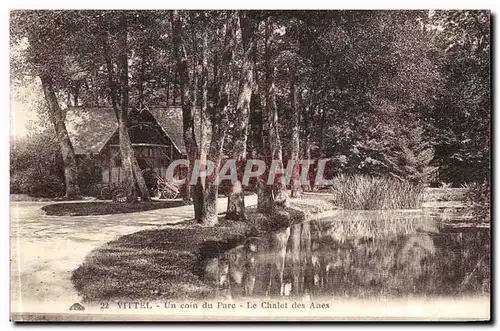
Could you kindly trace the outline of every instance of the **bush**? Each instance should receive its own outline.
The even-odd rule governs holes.
[[[368,210],[391,209],[409,209],[420,208],[423,200],[423,186],[404,181],[386,177],[375,177],[363,175],[352,175],[354,176],[339,175],[333,179],[333,184],[331,189],[334,199],[333,203],[344,209]]]
[[[52,131],[46,131],[34,133],[21,139],[12,141],[10,155],[10,187],[11,193],[18,193],[27,194],[34,197],[46,197],[51,198],[65,195],[65,191],[63,162],[57,141]]]
[[[472,213],[475,220],[479,222],[489,222],[491,217],[490,212],[491,195],[491,191],[490,182],[486,180],[486,181],[471,184],[469,187],[465,196],[465,200],[467,205],[472,208]]]
[[[102,177],[101,170],[96,164],[95,160],[92,158],[81,158],[77,159],[78,167],[78,186],[82,195],[93,196],[98,195],[99,191],[97,188],[96,184],[100,183]]]

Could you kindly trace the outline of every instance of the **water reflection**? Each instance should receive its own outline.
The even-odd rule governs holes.
[[[251,238],[244,244],[224,253],[210,264],[217,275],[212,278],[218,283],[219,295],[223,297],[272,297],[285,296],[316,297],[320,296],[339,297],[389,297],[415,295],[440,296],[452,296],[489,294],[490,282],[490,233],[488,228],[463,227],[455,228],[444,226],[432,216],[414,212],[359,212],[345,211],[330,217],[294,225],[263,237]]]

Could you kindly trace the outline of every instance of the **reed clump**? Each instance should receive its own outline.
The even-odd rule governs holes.
[[[339,175],[333,179],[333,184],[331,187],[331,192],[333,196],[333,203],[337,206],[343,209],[362,210],[408,209],[413,209],[420,208],[422,204],[424,187],[423,186],[400,180],[387,177],[375,177],[364,175]]]

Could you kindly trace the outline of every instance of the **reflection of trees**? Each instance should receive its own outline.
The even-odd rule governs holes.
[[[416,294],[429,295],[450,295],[462,293],[482,293],[489,290],[489,232],[476,229],[453,233],[445,232],[439,233],[432,221],[409,217],[397,219],[333,219],[302,223],[272,234],[264,238],[252,239],[246,244],[226,253],[229,264],[232,296],[275,296],[279,295],[306,296],[315,296],[319,295],[357,297]]]
[[[434,241],[438,251],[433,260],[428,263],[429,282],[426,284],[428,288],[434,288],[438,290],[443,294],[455,293],[466,294],[482,294],[489,293],[490,283],[490,233],[488,229],[469,227],[471,228],[449,229],[449,235],[441,235],[435,236]]]

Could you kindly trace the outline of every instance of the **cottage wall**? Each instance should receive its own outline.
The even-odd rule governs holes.
[[[133,146],[138,163],[141,170],[150,169],[162,177],[166,178],[167,169],[172,161],[181,157],[180,153],[174,150],[172,145],[139,144],[134,146]],[[106,158],[107,161],[103,164],[102,179],[102,183],[108,184],[112,183],[119,184],[122,180],[123,169],[121,163],[120,151],[118,146],[109,146]]]

